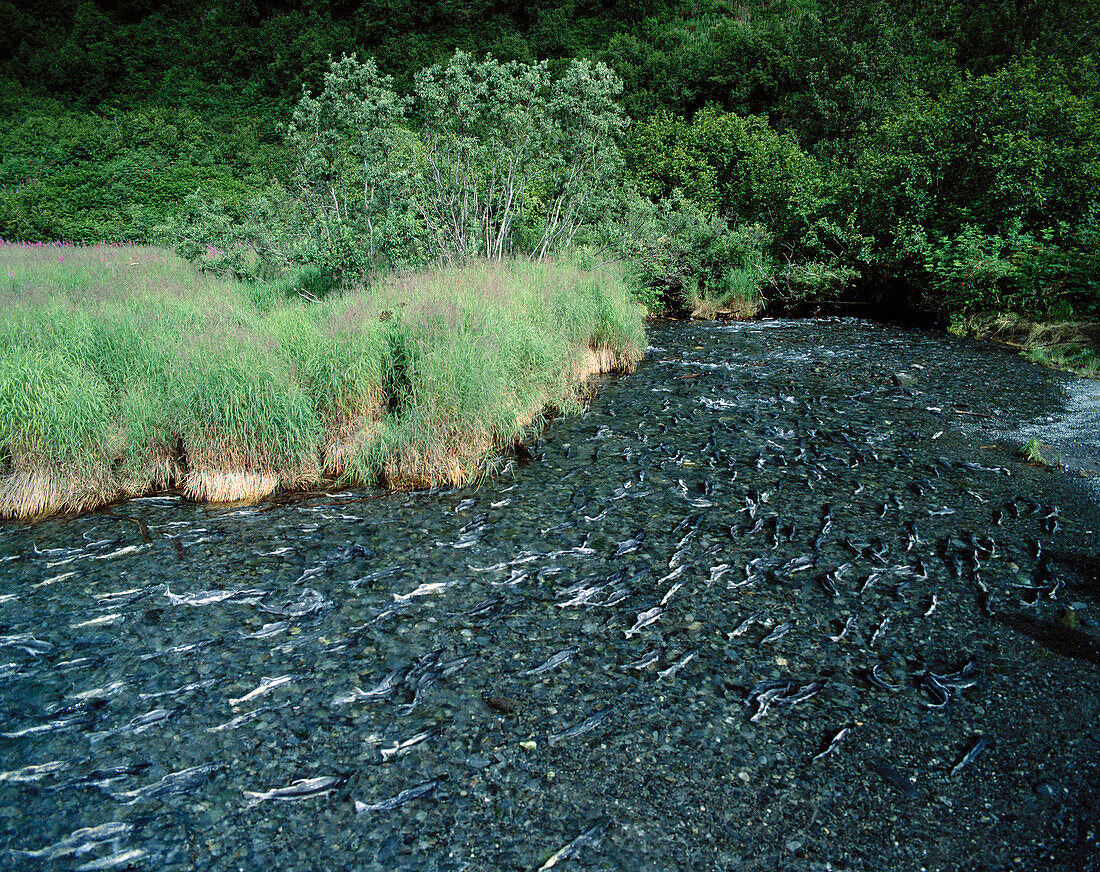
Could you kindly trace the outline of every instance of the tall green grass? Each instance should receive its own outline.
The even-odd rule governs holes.
[[[597,369],[631,369],[646,345],[641,318],[617,273],[517,262],[398,276],[340,295],[309,301],[292,292],[295,282],[247,285],[206,276],[162,249],[136,246],[0,245],[0,515],[20,517],[87,508],[122,497],[177,485],[196,500],[252,500],[279,489],[331,483],[412,487],[461,482],[479,474],[488,456],[525,434],[545,407],[574,408],[584,377]]]

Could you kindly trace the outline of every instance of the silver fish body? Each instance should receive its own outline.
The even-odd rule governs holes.
[[[630,629],[625,631],[626,638],[629,638],[640,633],[642,629],[653,624],[662,616],[664,609],[658,606],[638,614],[636,622]]]
[[[250,799],[249,806],[265,801],[296,801],[327,793],[343,785],[348,779],[344,776],[318,776],[318,777],[299,779],[286,786],[265,791],[254,791],[244,790],[242,794]]]
[[[596,712],[581,722],[559,733],[552,734],[548,737],[551,745],[586,734],[596,729],[607,717],[610,713],[608,709],[604,709]]]
[[[210,779],[217,767],[212,764],[204,764],[167,774],[157,782],[129,791],[111,794],[114,799],[122,801],[127,800],[127,804],[133,804],[140,801],[184,792]]]
[[[554,867],[560,862],[570,859],[575,859],[584,848],[598,846],[609,826],[609,821],[602,821],[584,832],[579,836],[557,851],[540,866],[537,872],[546,872]]]
[[[395,796],[372,804],[366,804],[357,800],[354,804],[356,814],[390,811],[421,797],[429,796],[442,781],[442,779],[435,779],[415,786],[402,791]]]
[[[566,663],[573,658],[578,649],[572,648],[567,648],[556,653],[549,658],[541,665],[523,673],[523,675],[528,676],[540,675],[550,671]]]
[[[781,624],[775,627],[770,633],[760,640],[760,645],[771,643],[777,641],[783,637],[796,625],[796,621],[792,619]]]
[[[295,676],[290,674],[274,677],[266,677],[262,678],[260,685],[242,697],[228,700],[231,706],[237,706],[243,703],[267,694],[278,687],[294,680]]]

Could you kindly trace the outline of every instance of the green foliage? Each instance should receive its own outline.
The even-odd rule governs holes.
[[[596,219],[605,192],[614,186],[619,164],[617,141],[624,123],[615,99],[622,89],[619,79],[604,65],[572,60],[558,76],[552,76],[548,64],[501,63],[487,56],[481,63],[459,51],[448,64],[425,69],[416,76],[416,107],[423,120],[415,172],[410,173],[409,199],[413,211],[422,219],[433,242],[433,253],[459,261],[472,253],[498,260],[525,243],[526,252],[541,258],[568,248],[582,227]]]
[[[33,109],[0,122],[0,237],[29,241],[64,240],[98,241],[106,239],[148,242],[155,238],[154,226],[166,222],[178,212],[188,196],[201,189],[207,197],[232,204],[245,197],[259,172],[278,171],[283,164],[279,148],[251,141],[251,152],[239,149],[243,122],[232,135],[224,135],[187,110],[150,109],[98,114]]]
[[[854,216],[863,233],[873,242],[862,255],[863,262],[880,280],[908,286],[928,307],[957,311],[998,308],[1046,318],[1060,311],[1084,314],[1097,311],[1095,255],[1086,241],[1096,239],[1100,177],[1100,128],[1096,66],[1090,61],[1072,65],[1048,61],[1014,62],[994,75],[961,78],[939,99],[917,97],[888,124],[875,133],[837,188],[837,212]]]
[[[680,198],[684,237],[656,260],[684,263],[682,282],[659,279],[665,267],[640,265],[666,293],[698,274],[703,296],[719,287],[724,233],[758,225],[764,228],[765,293],[771,300],[849,294],[947,313],[997,308],[1042,317],[1098,317],[1098,71],[1100,23],[1093,0],[1018,0],[1010,14],[991,0],[876,0],[856,5],[807,0],[577,4],[369,0],[355,4],[248,4],[183,0],[164,6],[64,2],[39,7],[17,0],[0,4],[0,231],[4,238],[165,241],[178,235],[180,249],[213,271],[266,283],[313,264],[343,286],[380,269],[483,256],[550,255],[581,247],[598,262],[608,252],[608,228],[630,226],[632,185],[653,203]],[[733,264],[727,279],[743,289],[748,275]]]
[[[1026,462],[1041,466],[1045,466],[1048,464],[1042,454],[1042,446],[1039,440],[1034,437],[1030,437],[1026,442],[1022,448],[1022,453]]]
[[[351,56],[331,63],[321,95],[303,94],[286,135],[296,155],[296,169],[288,192],[269,187],[267,198],[254,198],[249,208],[233,212],[200,196],[191,197],[177,228],[180,253],[213,269],[240,277],[271,277],[290,266],[313,264],[325,269],[338,285],[350,286],[379,268],[445,261],[460,263],[475,255],[497,260],[518,251],[541,259],[569,248],[581,230],[597,221],[618,186],[618,137],[624,120],[614,100],[622,85],[606,67],[575,60],[553,77],[548,65],[475,59],[458,51],[448,63],[420,71],[412,98],[401,97],[373,61],[361,63]],[[420,125],[415,131],[405,119],[411,102]]]
[[[400,204],[393,195],[401,172],[399,153],[411,151],[411,137],[401,125],[407,103],[394,92],[392,77],[381,75],[373,60],[360,63],[353,56],[332,62],[324,78],[324,89],[316,99],[307,90],[295,109],[286,137],[296,156],[294,208],[304,225],[300,230],[310,238],[317,261],[331,271],[337,281],[358,279],[380,262],[396,259],[382,248],[378,228],[393,221]]]
[[[631,263],[631,281],[639,290],[639,297],[651,311],[666,307],[698,312],[723,310],[737,304],[756,309],[762,300],[761,291],[771,266],[766,251],[770,240],[766,231],[759,225],[730,226],[712,212],[706,213],[676,190],[673,196],[654,203],[638,198],[634,200],[624,223],[608,227],[606,233],[616,241],[619,255]]]
[[[793,138],[776,133],[761,117],[744,118],[708,107],[690,122],[664,113],[633,127],[626,151],[628,163],[642,193],[654,199],[669,196],[676,188],[703,209],[711,209],[727,220],[763,224],[784,241],[792,244],[801,236],[813,214],[822,184],[822,171],[815,160],[802,152]]]
[[[760,117],[745,118],[707,107],[690,122],[662,113],[632,128],[626,151],[628,163],[643,194],[665,204],[657,209],[666,228],[654,236],[662,244],[641,257],[641,276],[645,284],[664,286],[698,302],[690,305],[701,311],[714,307],[700,302],[707,299],[761,301],[766,287],[768,296],[784,300],[836,294],[857,272],[838,262],[838,256],[861,241],[851,228],[842,227],[829,217],[827,177],[819,162],[802,151],[791,137],[778,134]]]

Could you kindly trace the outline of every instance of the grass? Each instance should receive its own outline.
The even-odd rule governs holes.
[[[1021,448],[1021,453],[1025,461],[1030,464],[1060,471],[1066,469],[1061,451],[1056,453],[1053,461],[1048,461],[1043,454],[1043,445],[1036,437],[1030,437]]]
[[[760,288],[762,281],[759,267],[750,267],[730,270],[724,277],[720,288],[703,290],[696,285],[684,288],[684,306],[693,319],[712,320],[720,316],[741,320],[754,318],[763,307],[764,299]]]
[[[633,368],[645,347],[642,320],[617,273],[517,262],[391,277],[366,288],[312,302],[290,292],[291,282],[249,285],[208,277],[164,249],[136,246],[0,245],[0,516],[23,518],[86,509],[129,496],[176,486],[192,499],[221,502],[252,501],[275,491],[331,484],[409,488],[462,483],[481,474],[489,457],[526,434],[546,408],[576,409],[585,378],[596,371]]]
[[[1042,447],[1040,442],[1036,437],[1032,437],[1027,440],[1022,448],[1022,453],[1026,462],[1041,466],[1046,466],[1046,461],[1042,454]]]
[[[954,321],[949,329],[955,334],[995,340],[1018,348],[1027,359],[1039,364],[1067,371],[1083,377],[1100,378],[1100,325],[1088,322],[1063,322],[1037,323],[1012,315],[976,315]]]

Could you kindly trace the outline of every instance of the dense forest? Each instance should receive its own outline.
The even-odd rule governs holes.
[[[317,294],[373,271],[469,257],[564,254],[588,263],[623,260],[648,304],[734,311],[823,299],[871,302],[942,317],[997,311],[1045,319],[1100,318],[1100,2],[1096,0],[875,0],[857,5],[827,0],[512,3],[496,0],[263,2],[259,0],[172,0],[166,3],[17,0],[0,3],[0,236],[10,240],[121,240],[170,244],[212,269],[260,279],[293,272]]]

